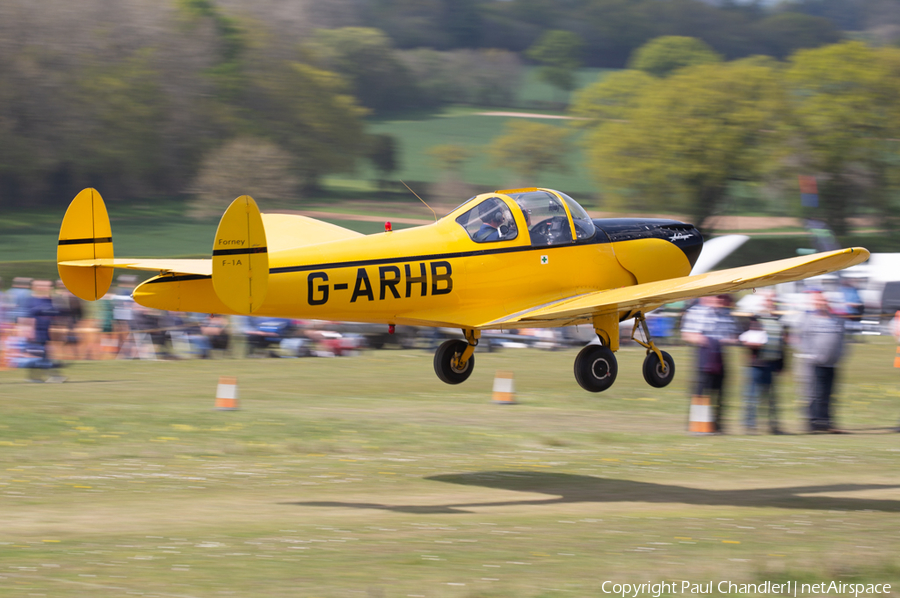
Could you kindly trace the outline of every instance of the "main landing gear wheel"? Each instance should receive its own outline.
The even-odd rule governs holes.
[[[474,368],[474,355],[469,357],[465,365],[461,368],[455,365],[456,362],[469,345],[466,341],[458,340],[448,340],[440,345],[435,354],[434,359],[434,368],[439,379],[448,384],[458,384],[464,382],[471,374]]]
[[[580,351],[575,361],[574,370],[576,380],[581,387],[590,392],[601,392],[612,386],[616,379],[618,366],[615,355],[608,347],[600,345],[588,345]]]
[[[643,365],[643,374],[647,383],[653,387],[660,388],[667,386],[674,378],[675,374],[675,366],[674,361],[670,354],[664,351],[660,351],[665,364],[665,370],[655,351],[650,351],[645,358]]]

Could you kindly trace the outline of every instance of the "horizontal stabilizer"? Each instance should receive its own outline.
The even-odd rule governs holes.
[[[212,261],[208,259],[151,259],[129,258],[100,258],[96,259],[70,260],[59,262],[59,266],[78,268],[102,267],[177,274],[187,274],[207,276],[212,276]]]

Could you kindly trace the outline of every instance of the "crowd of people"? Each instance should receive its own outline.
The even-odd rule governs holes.
[[[64,364],[72,360],[198,358],[208,358],[217,354],[238,357],[273,354],[284,347],[287,354],[297,355],[301,345],[318,355],[339,354],[355,344],[312,325],[303,328],[296,326],[289,320],[171,312],[146,308],[134,302],[131,296],[135,281],[131,276],[119,277],[117,287],[99,302],[85,302],[72,295],[60,281],[36,280],[23,277],[15,278],[7,291],[0,293],[0,367],[26,369],[30,380],[37,382],[63,382],[66,378],[62,371]]]
[[[712,434],[726,434],[724,415],[726,411],[725,382],[729,373],[724,348],[730,344],[746,347],[746,371],[743,385],[743,428],[748,433],[756,433],[759,406],[764,405],[770,434],[784,434],[779,417],[777,381],[792,359],[795,387],[806,409],[804,414],[808,432],[840,434],[846,432],[836,424],[833,398],[838,369],[845,355],[849,327],[860,319],[862,312],[857,293],[843,293],[843,300],[836,306],[821,289],[812,288],[808,292],[808,306],[789,327],[776,310],[774,294],[766,293],[756,312],[749,317],[747,329],[742,331],[732,314],[733,306],[729,295],[703,297],[683,315],[681,332],[683,340],[696,348],[695,375],[691,389],[693,397],[704,397],[712,408]],[[892,322],[892,332],[900,343],[900,311]]]
[[[115,290],[98,302],[83,302],[70,293],[61,282],[15,278],[7,291],[0,293],[0,367],[27,369],[29,379],[38,382],[64,382],[62,367],[67,361],[124,358],[208,358],[216,352],[237,357],[272,353],[273,346],[288,352],[288,356],[342,354],[361,345],[312,324],[300,328],[290,320],[169,312],[144,308],[130,297],[136,279],[122,275]],[[858,321],[862,311],[851,295],[846,295],[837,310],[822,290],[811,290],[807,309],[789,327],[776,309],[774,293],[765,293],[754,314],[739,324],[730,295],[704,297],[682,314],[681,340],[695,347],[695,373],[690,385],[692,396],[708,399],[712,413],[712,433],[725,434],[726,381],[731,375],[725,348],[738,345],[745,349],[746,368],[743,384],[743,412],[740,418],[746,433],[757,433],[760,408],[764,409],[770,434],[784,434],[779,417],[778,378],[791,367],[798,392],[806,406],[805,418],[809,433],[844,433],[834,420],[833,398],[837,373],[845,353],[849,322]],[[900,311],[891,328],[900,343]]]

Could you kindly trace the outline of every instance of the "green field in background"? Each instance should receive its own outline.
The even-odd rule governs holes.
[[[416,118],[373,121],[369,128],[372,133],[388,133],[398,140],[400,151],[400,170],[392,176],[406,181],[438,181],[442,175],[428,154],[429,150],[437,145],[452,144],[463,146],[472,152],[472,157],[464,166],[461,173],[465,181],[488,190],[521,186],[525,183],[517,179],[515,173],[491,166],[487,148],[493,140],[504,133],[504,126],[514,118],[499,116],[484,116],[479,112],[497,112],[503,109],[487,109],[475,111],[455,109]],[[569,167],[568,172],[545,171],[537,174],[536,178],[528,182],[528,186],[538,186],[558,189],[574,196],[591,208],[597,185],[591,180],[585,166],[580,140],[582,133],[572,128],[569,154],[565,160]],[[558,127],[571,128],[569,121],[535,118],[529,120]],[[364,177],[374,176],[369,170],[360,170]]]
[[[571,98],[567,98],[557,89],[540,79],[538,67],[526,67],[521,87],[515,101],[515,106],[523,108],[537,108],[556,105],[561,102],[567,103]],[[617,71],[614,69],[582,68],[577,71],[575,81],[577,90],[599,81],[608,73]]]
[[[893,343],[886,341],[852,345],[837,391],[837,422],[854,434],[696,437],[684,433],[691,360],[682,347],[671,348],[679,371],[671,388],[652,389],[639,377],[643,351],[627,346],[619,354],[619,380],[611,390],[595,396],[580,390],[570,374],[575,351],[508,350],[477,354],[476,372],[464,385],[449,387],[434,378],[429,351],[380,351],[347,358],[78,363],[67,369],[71,381],[61,385],[26,383],[22,371],[0,372],[0,596],[220,596],[315,597],[374,596],[505,597],[600,596],[602,581],[639,582],[668,580],[757,582],[766,581],[900,583],[900,488],[896,426],[900,407]],[[237,376],[242,409],[235,412],[213,411],[216,383],[222,374]],[[518,405],[491,405],[492,378],[497,370],[514,371]],[[740,387],[739,355],[731,354],[729,431],[736,433]],[[803,430],[794,391],[788,379],[781,393],[786,430]]]

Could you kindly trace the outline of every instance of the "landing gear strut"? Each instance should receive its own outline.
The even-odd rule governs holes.
[[[448,340],[441,344],[434,355],[434,369],[439,379],[448,384],[459,384],[468,379],[474,368],[474,350],[478,343],[480,336],[480,331],[474,330],[464,330],[466,341],[454,339]]]
[[[674,361],[670,354],[659,349],[651,339],[644,314],[640,313],[636,317],[631,339],[648,350],[643,365],[643,375],[648,384],[657,388],[665,387],[674,379],[675,371]],[[634,336],[640,325],[646,342]]]

